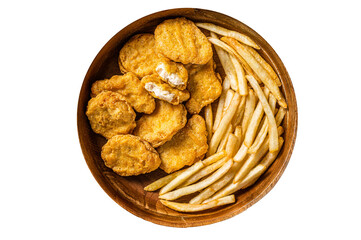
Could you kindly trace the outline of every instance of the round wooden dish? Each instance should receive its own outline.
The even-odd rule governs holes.
[[[258,201],[270,191],[280,178],[289,161],[295,142],[297,127],[297,104],[291,80],[282,62],[276,53],[264,39],[249,27],[235,19],[217,12],[201,9],[184,8],[162,11],[146,16],[132,23],[123,29],[107,42],[93,61],[85,77],[79,96],[77,118],[79,140],[87,164],[98,183],[111,198],[128,211],[139,217],[157,224],[176,227],[190,227],[204,225],[222,221],[242,212]],[[109,78],[113,75],[120,74],[117,59],[119,51],[125,42],[134,34],[148,32],[152,33],[157,25],[166,19],[181,16],[185,17],[196,22],[210,22],[245,34],[251,37],[261,48],[260,53],[273,67],[282,81],[282,90],[288,104],[289,110],[283,123],[285,143],[277,159],[273,164],[252,187],[236,193],[236,203],[218,208],[197,213],[180,213],[163,206],[158,200],[158,192],[146,192],[142,189],[151,182],[165,175],[164,171],[158,170],[148,174],[134,177],[121,177],[105,166],[100,156],[101,147],[105,144],[105,139],[93,132],[85,115],[87,103],[90,98],[90,89],[93,82],[100,79]]]

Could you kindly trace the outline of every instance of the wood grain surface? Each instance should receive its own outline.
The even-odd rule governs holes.
[[[284,65],[272,47],[259,35],[249,27],[237,20],[223,14],[208,10],[187,8],[162,11],[146,16],[132,23],[123,29],[107,42],[95,58],[90,67],[83,82],[79,97],[77,115],[78,136],[84,157],[88,166],[96,180],[108,195],[121,206],[128,211],[139,217],[157,224],[175,227],[192,227],[215,223],[227,219],[244,211],[258,201],[270,191],[280,178],[290,160],[296,137],[298,116],[296,99],[291,80]],[[162,205],[158,199],[158,192],[146,192],[142,189],[154,180],[166,175],[162,170],[157,170],[151,173],[134,177],[121,177],[105,166],[100,156],[101,147],[105,144],[106,140],[92,131],[88,120],[85,114],[87,104],[90,98],[90,89],[93,82],[100,79],[109,78],[113,75],[120,74],[117,58],[120,50],[124,43],[132,36],[138,33],[153,32],[157,24],[166,19],[181,16],[185,17],[196,22],[210,22],[232,30],[238,31],[251,37],[261,48],[258,52],[274,68],[282,83],[282,91],[288,103],[288,112],[283,123],[285,143],[277,159],[271,166],[252,187],[236,192],[236,203],[229,205],[197,213],[182,213],[174,211]]]

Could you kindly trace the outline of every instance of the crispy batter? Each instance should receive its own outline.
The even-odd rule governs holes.
[[[135,120],[136,114],[128,103],[124,100],[120,94],[113,92],[109,91],[105,91],[90,99],[88,103],[86,114],[88,117],[91,126],[94,132],[100,134],[109,139],[115,135],[121,134],[125,134],[130,132],[134,129],[136,125]]]
[[[187,88],[190,93],[191,97],[186,104],[186,107],[189,112],[193,114],[198,114],[203,107],[211,103],[217,99],[221,94],[222,90],[222,86],[214,70],[214,64],[212,59],[205,65],[194,65],[190,67],[189,72],[189,79]]]
[[[139,137],[127,134],[129,135],[117,135],[108,140],[108,142],[102,147],[101,156],[106,166],[113,169],[113,171],[122,176],[129,176],[142,174],[150,172],[158,168],[161,162],[158,154],[153,147],[151,147],[149,143],[143,140]]]
[[[120,51],[118,61],[120,69],[123,73],[128,72],[132,72],[136,74],[140,78],[153,73],[159,61],[162,57],[156,53],[154,35],[146,33],[147,34],[138,34],[134,36],[124,45]]]
[[[170,173],[182,168],[187,165],[191,165],[195,162],[203,158],[208,149],[207,138],[207,133],[204,119],[199,115],[193,115],[188,121],[187,125],[182,129],[169,141],[163,145],[157,148],[159,154],[161,159],[161,163],[160,168],[164,170],[165,172]]]
[[[193,64],[205,64],[212,58],[213,54],[211,44],[203,33],[197,27],[193,22],[183,17],[182,18],[170,19],[166,20],[157,26],[154,33],[155,38],[155,42],[157,50],[165,56],[172,60],[176,62],[180,62],[184,64],[192,63]]]
[[[187,121],[187,112],[183,104],[175,105],[170,104],[164,101],[158,100],[156,102],[156,108],[152,114],[148,115],[144,115],[137,121],[137,125],[133,132],[133,134],[142,138],[150,143],[153,147],[157,147],[163,144],[171,139],[178,131],[184,127]]]
[[[111,91],[116,92],[122,95],[125,100],[138,112],[143,112],[149,114],[153,112],[155,108],[155,100],[143,87],[140,80],[136,76],[134,73],[129,72],[123,75],[115,75],[108,79],[96,81],[92,86],[91,90],[92,92],[92,96],[95,96],[100,93],[104,91]]]
[[[173,88],[168,84],[162,81],[159,75],[157,74],[151,74],[153,75],[144,76],[146,77],[142,78],[141,82],[146,90],[155,98],[157,98],[168,102],[174,105],[177,105],[184,101],[188,100],[190,96],[189,92],[186,90],[181,91],[175,88]]]
[[[170,60],[166,58],[165,58],[159,62],[156,68],[156,71],[163,81],[167,82],[170,86],[174,87],[180,90],[185,90],[187,85],[188,79],[188,72],[187,70],[182,63],[177,63]]]

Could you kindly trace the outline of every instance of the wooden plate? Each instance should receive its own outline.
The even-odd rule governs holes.
[[[282,62],[276,53],[264,39],[249,27],[235,19],[217,12],[201,9],[183,8],[163,11],[146,16],[130,24],[119,32],[105,44],[92,63],[85,77],[80,93],[78,104],[77,120],[79,140],[86,163],[97,181],[107,194],[122,207],[137,216],[157,224],[176,227],[190,227],[204,225],[222,221],[242,212],[258,201],[270,191],[280,178],[288,163],[295,143],[297,127],[297,104],[291,80]],[[121,177],[105,166],[100,156],[101,147],[105,144],[105,139],[92,131],[85,114],[87,103],[90,98],[90,89],[93,82],[100,79],[109,78],[113,75],[120,74],[117,61],[118,54],[123,44],[134,34],[154,31],[156,25],[166,19],[183,16],[196,22],[210,22],[248,35],[261,47],[260,53],[276,71],[282,83],[282,90],[288,104],[289,110],[283,124],[285,131],[284,135],[285,143],[277,159],[273,164],[252,187],[236,193],[237,203],[198,213],[179,213],[165,207],[158,200],[158,193],[144,192],[143,187],[158,178],[165,175],[164,171],[158,170],[148,174],[134,177]]]

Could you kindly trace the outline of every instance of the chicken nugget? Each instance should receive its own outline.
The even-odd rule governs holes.
[[[195,162],[202,159],[206,153],[208,149],[207,138],[207,132],[206,128],[205,121],[200,115],[193,115],[188,121],[185,127],[178,132],[171,140],[167,142],[163,145],[157,148],[157,150],[160,156],[161,162],[160,168],[164,170],[165,172],[170,173],[180,169],[187,165],[191,165]]]
[[[169,104],[168,102],[157,100],[156,103],[156,108],[152,114],[148,115],[144,115],[137,121],[137,125],[133,132],[134,135],[138,136],[147,141],[154,147],[158,147],[171,139],[178,131],[184,127],[187,121],[187,112],[183,104],[175,105]]]
[[[166,58],[163,58],[158,64],[156,68],[156,71],[162,80],[166,82],[171,86],[177,88],[177,89],[182,90],[186,89],[188,78],[188,72],[186,68],[185,68],[183,64],[174,62]]]
[[[192,63],[193,64],[205,64],[212,58],[213,54],[211,44],[207,38],[195,24],[191,21],[183,17],[179,18],[171,19],[166,20],[157,26],[154,33],[156,47],[157,51],[161,53],[168,58],[176,62],[180,62],[184,64]]]
[[[215,101],[221,94],[222,90],[222,86],[214,70],[215,66],[212,59],[205,65],[194,65],[190,67],[189,72],[189,79],[188,83],[187,88],[190,93],[190,98],[187,102],[186,105],[187,110],[192,114],[198,114],[203,107]]]
[[[162,57],[158,55],[155,48],[155,44],[154,35],[146,33],[147,34],[138,34],[132,37],[122,48],[119,53],[118,61],[120,69],[123,73],[128,72],[132,72],[136,74],[140,78],[153,73],[159,61]]]
[[[114,136],[102,147],[101,156],[106,166],[112,169],[113,171],[122,176],[128,176],[137,175],[141,174],[148,173],[158,168],[161,162],[158,154],[154,148],[147,142],[143,140],[139,137],[127,134],[128,135],[118,135]]]
[[[163,82],[158,74],[154,74],[143,77],[141,81],[145,89],[155,98],[157,98],[168,102],[174,105],[177,105],[184,101],[188,100],[190,96],[189,92],[186,90],[182,90],[182,91],[175,88],[173,88],[167,83]]]
[[[130,105],[124,100],[120,94],[113,92],[109,91],[105,91],[90,99],[88,103],[86,114],[89,120],[91,127],[94,132],[102,135],[108,139],[116,135],[121,134],[125,134],[131,132],[135,128],[136,124],[135,119],[136,115],[134,111]]]
[[[155,101],[153,97],[144,89],[140,81],[134,73],[129,72],[123,75],[115,75],[108,79],[96,81],[91,88],[92,96],[95,96],[100,93],[104,91],[111,91],[116,92],[122,95],[125,100],[138,112],[143,112],[149,114],[153,112],[155,108]]]

